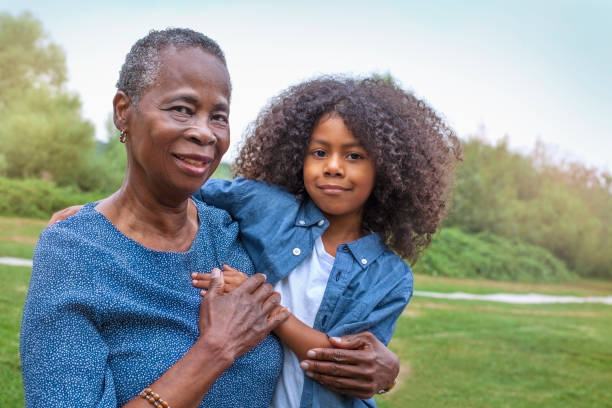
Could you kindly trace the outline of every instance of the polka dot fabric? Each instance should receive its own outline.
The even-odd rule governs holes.
[[[22,322],[21,345],[22,368],[27,407],[51,406],[114,407],[123,405],[158,378],[185,353],[198,338],[199,293],[191,284],[190,273],[194,271],[206,272],[225,263],[252,275],[254,267],[238,239],[238,227],[225,211],[197,202],[200,228],[192,246],[187,252],[177,253],[150,250],[125,236],[89,204],[75,215],[48,228],[42,233],[35,251],[33,271]],[[213,385],[200,407],[268,407],[281,368],[282,352],[276,336],[269,336],[255,348],[237,360]]]

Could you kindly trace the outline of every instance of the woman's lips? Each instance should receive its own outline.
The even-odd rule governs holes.
[[[209,165],[213,160],[209,157],[197,155],[189,155],[173,154],[180,166],[185,170],[194,175],[199,176],[204,175]]]

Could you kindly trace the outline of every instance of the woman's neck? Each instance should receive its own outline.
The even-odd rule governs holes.
[[[362,237],[363,235],[361,227],[362,217],[362,213],[354,214],[355,215],[337,217],[326,214],[326,217],[330,223],[328,229],[322,234],[322,239],[326,252],[335,257],[338,245],[345,243],[354,241]]]
[[[128,177],[119,190],[99,204],[96,209],[113,223],[115,227],[125,235],[148,248],[160,251],[182,252],[189,249],[197,233],[198,227],[197,207],[186,197],[178,197],[174,194],[164,194],[145,188],[139,188],[142,184],[128,182]]]

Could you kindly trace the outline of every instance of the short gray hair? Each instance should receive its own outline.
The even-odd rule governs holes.
[[[126,56],[116,86],[118,90],[124,92],[136,105],[142,94],[143,90],[153,85],[157,79],[161,65],[160,53],[169,47],[173,46],[177,48],[197,47],[217,57],[227,69],[224,53],[216,42],[203,34],[187,28],[168,28],[160,31],[153,30],[147,35],[136,42]]]

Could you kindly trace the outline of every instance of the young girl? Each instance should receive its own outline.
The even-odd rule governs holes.
[[[334,393],[305,377],[299,365],[310,348],[331,347],[327,336],[339,336],[369,330],[383,343],[388,344],[399,316],[411,297],[413,280],[410,268],[402,259],[415,260],[419,252],[429,244],[443,217],[453,168],[460,156],[460,145],[454,133],[426,103],[384,80],[323,77],[286,89],[262,111],[249,131],[233,171],[241,177],[233,181],[211,180],[202,189],[197,198],[228,211],[240,224],[241,238],[258,272],[264,273],[282,296],[281,304],[291,309],[293,315],[275,331],[284,344],[284,364],[273,402],[274,407],[337,407],[375,406],[373,400],[363,401]],[[231,291],[247,277],[239,271],[224,265],[225,291]],[[193,273],[193,285],[206,290],[210,277],[208,273]]]

